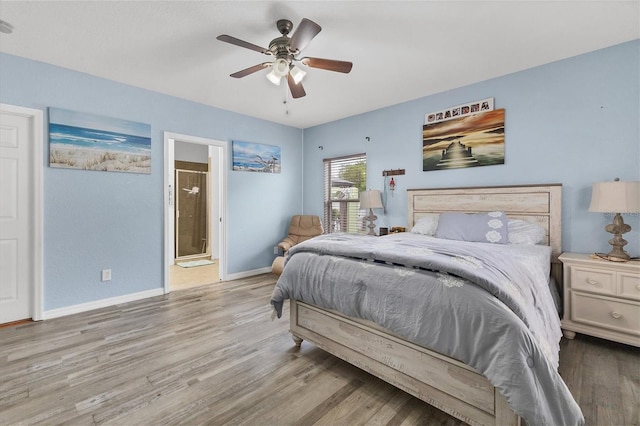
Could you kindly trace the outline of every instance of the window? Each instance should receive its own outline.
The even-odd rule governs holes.
[[[365,233],[364,218],[366,212],[361,211],[359,206],[360,200],[360,192],[366,190],[366,153],[324,160],[324,220],[326,232],[331,233],[336,232],[359,233]]]

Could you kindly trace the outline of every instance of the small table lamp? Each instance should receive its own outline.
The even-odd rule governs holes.
[[[615,213],[613,223],[606,226],[605,230],[614,236],[608,241],[612,246],[612,250],[607,254],[597,254],[601,257],[613,261],[629,261],[631,256],[622,249],[628,242],[622,238],[622,234],[631,231],[630,225],[624,223],[623,219],[620,213],[636,213],[640,212],[640,182],[623,182],[616,178],[616,181],[594,183],[592,189],[592,196],[589,211],[594,212],[611,213]]]
[[[367,226],[369,229],[368,235],[376,235],[374,231],[375,225],[374,221],[378,218],[374,214],[372,209],[383,208],[380,191],[376,190],[367,190],[360,193],[360,209],[369,209],[369,215],[365,217],[369,222]]]

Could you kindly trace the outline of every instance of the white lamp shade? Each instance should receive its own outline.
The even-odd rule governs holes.
[[[300,68],[294,65],[291,69],[290,73],[295,83],[297,84],[303,79],[306,74],[307,73]]]
[[[593,183],[591,202],[589,207],[589,211],[607,213],[636,213],[640,212],[640,182],[609,181],[611,182],[603,182]]]
[[[273,70],[267,74],[266,77],[274,84],[279,86],[280,85],[281,77],[274,72],[274,70]]]
[[[380,191],[376,190],[367,190],[360,193],[360,209],[376,209],[383,208]]]
[[[277,75],[281,77],[286,75],[289,71],[289,64],[285,59],[279,58],[274,61],[274,62],[272,66],[273,72]]]

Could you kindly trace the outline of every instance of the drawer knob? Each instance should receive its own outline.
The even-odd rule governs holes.
[[[623,316],[619,313],[615,311],[614,310],[611,314],[612,317],[616,319],[618,319],[622,317]]]
[[[636,289],[640,291],[640,284],[638,284],[637,286],[636,284]]]
[[[591,278],[587,278],[586,281],[588,284],[592,285],[596,285],[598,282],[595,280]]]

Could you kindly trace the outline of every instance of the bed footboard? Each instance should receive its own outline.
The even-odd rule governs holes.
[[[365,321],[357,320],[298,301],[291,300],[290,313],[290,329],[297,347],[303,340],[308,340],[324,350],[374,375],[449,414],[472,425],[520,425],[520,418],[511,410],[506,401],[486,379],[470,367],[458,361],[414,344],[390,334],[374,324]]]

